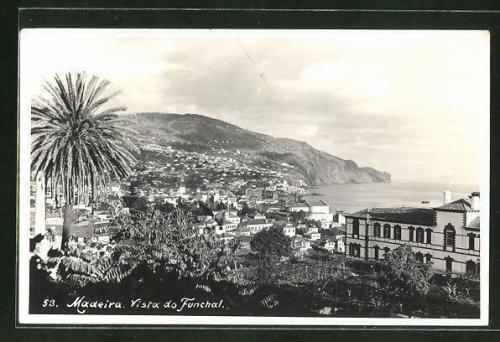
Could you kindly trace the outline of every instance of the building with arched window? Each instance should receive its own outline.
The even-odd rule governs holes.
[[[381,235],[381,227],[380,223],[376,222],[375,224],[374,222],[374,231],[373,235],[376,237],[380,237]]]
[[[443,232],[444,236],[443,243],[444,241],[444,249],[446,250],[453,251],[455,250],[456,232],[454,226],[449,223],[445,227]]]
[[[359,221],[358,219],[354,219],[352,223],[352,237],[355,238],[359,238]]]
[[[399,225],[395,225],[394,228],[394,239],[397,240],[401,240],[401,226]]]
[[[356,244],[351,256],[378,260],[383,259],[388,251],[393,250],[404,244],[410,245],[418,261],[430,264],[436,271],[466,274],[473,276],[478,276],[480,249],[480,226],[479,193],[473,193],[467,198],[453,201],[434,208],[411,208],[407,207],[395,208],[375,208],[367,209],[351,214],[346,214],[346,243]]]
[[[384,224],[383,229],[384,232],[383,237],[389,239],[391,238],[391,228],[390,224],[386,224],[388,223]]]

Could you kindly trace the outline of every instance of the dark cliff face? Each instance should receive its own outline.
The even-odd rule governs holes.
[[[359,167],[354,161],[342,159],[316,149],[304,142],[282,138],[277,138],[243,129],[225,122],[200,115],[192,114],[139,113],[127,116],[128,126],[138,132],[139,136],[147,140],[149,136],[156,141],[175,146],[176,148],[203,151],[208,151],[212,149],[223,149],[227,151],[239,151],[243,155],[254,160],[267,161],[275,163],[285,163],[290,166],[290,173],[312,185],[321,185],[345,183],[366,183],[391,182],[391,177],[389,173],[379,171],[370,167]]]

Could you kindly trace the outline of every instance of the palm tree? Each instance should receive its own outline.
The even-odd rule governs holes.
[[[138,150],[132,137],[133,132],[119,124],[124,121],[117,115],[127,108],[109,106],[108,103],[118,92],[105,96],[105,91],[110,83],[95,76],[88,78],[85,73],[67,73],[63,80],[57,73],[52,82],[47,81],[44,86],[46,94],[33,100],[31,111],[31,134],[32,140],[31,161],[32,171],[36,178],[42,176],[56,203],[62,198],[64,202],[64,217],[61,248],[65,249],[70,234],[73,204],[95,201],[98,193],[104,190],[111,181],[123,178],[130,174],[136,159],[134,155]]]

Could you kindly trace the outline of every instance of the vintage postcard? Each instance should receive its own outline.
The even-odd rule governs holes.
[[[18,274],[18,321],[22,324],[61,325],[211,325],[290,326],[313,325],[480,326],[488,323],[490,40],[488,30],[360,30],[24,29],[20,31]]]

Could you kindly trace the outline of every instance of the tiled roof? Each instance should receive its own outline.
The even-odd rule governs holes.
[[[475,218],[471,223],[467,226],[467,228],[471,228],[478,229],[480,228],[480,217]]]
[[[394,222],[401,223],[421,225],[430,226],[434,225],[434,213],[433,209],[425,208],[420,208],[402,207],[400,208],[373,208],[369,209],[369,215],[370,219],[375,220]],[[346,216],[366,219],[367,215],[368,209],[365,209]]]
[[[290,208],[306,208],[309,206],[305,203],[294,203],[296,204],[291,204],[286,207]]]
[[[265,224],[269,224],[270,222],[266,219],[251,219],[247,221],[241,223],[241,226],[256,225]]]
[[[464,212],[468,211],[472,211],[472,207],[470,203],[470,202],[465,199],[460,199],[446,204],[435,209],[441,210],[445,210],[460,211]]]
[[[327,205],[324,201],[320,200],[308,200],[307,203],[308,206],[325,206]]]

